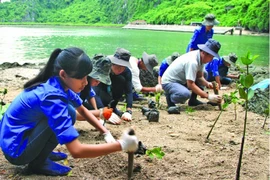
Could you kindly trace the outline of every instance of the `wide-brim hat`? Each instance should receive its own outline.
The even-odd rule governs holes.
[[[198,44],[199,49],[200,49],[210,54],[215,57],[220,58],[219,54],[218,53],[219,49],[220,51],[221,46],[219,42],[214,40],[215,39],[210,39],[204,44]]]
[[[89,75],[90,77],[99,81],[107,85],[111,85],[110,73],[111,69],[111,64],[112,64],[109,58],[101,54],[97,54],[99,55],[95,55],[92,62],[93,62],[93,69],[91,73]]]
[[[153,68],[158,65],[158,61],[156,55],[154,54],[149,55],[145,52],[143,52],[142,57],[144,63],[148,71],[153,74]]]
[[[176,59],[181,55],[177,52],[174,52],[171,56],[167,57],[166,60],[167,64],[169,65]]]
[[[123,48],[117,48],[117,49],[114,55],[109,55],[108,57],[111,61],[114,64],[127,67],[131,68],[131,66],[129,62],[129,61],[131,54],[129,51]]]
[[[222,58],[225,62],[229,63],[229,64],[234,66],[238,58],[235,53],[231,53],[227,56],[223,56]]]
[[[205,17],[204,21],[201,23],[205,26],[211,26],[218,25],[220,22],[217,20],[216,19],[214,15],[212,14],[207,14]]]

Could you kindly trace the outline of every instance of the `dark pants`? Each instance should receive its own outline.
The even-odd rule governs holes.
[[[47,119],[42,119],[44,120],[40,121],[29,135],[28,139],[28,143],[26,148],[22,154],[18,157],[17,158],[13,158],[5,154],[4,154],[6,158],[11,164],[18,165],[22,165],[30,163],[38,165],[43,163],[47,158],[48,156],[58,144],[58,142],[55,135],[49,126],[48,123]],[[72,122],[74,125],[76,118],[76,112],[73,106],[72,105],[68,105],[68,109],[70,114],[72,118]]]
[[[126,84],[125,79],[123,76],[115,76],[110,80],[113,82],[113,86],[104,86],[101,82],[98,86],[94,87],[93,88],[96,94],[95,98],[97,105],[98,108],[102,108],[110,105],[111,108],[115,109],[120,99],[125,93],[124,88],[123,86]]]
[[[224,76],[220,76],[220,80],[221,84],[227,85],[231,83],[232,79]],[[212,73],[209,73],[208,76],[207,81],[212,82],[210,81],[215,81],[215,78]]]

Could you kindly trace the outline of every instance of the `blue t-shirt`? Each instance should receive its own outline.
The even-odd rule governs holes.
[[[161,64],[159,70],[159,76],[161,76],[161,78],[167,68],[169,67],[169,65],[166,60],[167,59],[164,59]]]
[[[192,48],[194,49],[192,50],[196,50],[199,49],[198,46],[198,44],[204,44],[206,43],[208,39],[212,38],[214,33],[214,31],[212,28],[211,30],[206,32],[206,28],[203,24],[202,26],[194,30],[194,33],[190,41],[186,50],[186,52],[189,52],[189,49]]]
[[[15,158],[21,155],[25,149],[28,143],[28,136],[38,123],[41,121],[47,120],[49,126],[55,134],[57,139],[60,144],[65,144],[70,142],[79,136],[77,131],[72,124],[72,119],[68,111],[68,105],[70,101],[76,108],[82,105],[82,100],[76,93],[71,90],[64,90],[59,77],[52,77],[45,83],[43,83],[33,88],[26,89],[15,98],[5,113],[0,123],[0,138],[1,140],[0,145],[4,153],[14,158]]]
[[[212,61],[206,64],[205,69],[208,73],[208,74],[213,76],[214,77],[221,75],[219,73],[219,67],[223,65],[223,61],[221,57],[220,59],[215,57],[214,57]]]

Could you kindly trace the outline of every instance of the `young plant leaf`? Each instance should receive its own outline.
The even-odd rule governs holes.
[[[245,88],[239,88],[239,92],[240,98],[245,99],[247,99],[247,95],[244,89]]]
[[[229,103],[227,102],[226,102],[222,104],[222,110],[224,110],[228,107]]]
[[[254,90],[250,89],[248,91],[248,100],[250,100],[254,95]]]
[[[244,85],[247,89],[248,88],[252,86],[254,82],[253,76],[250,74],[248,74],[245,78]]]
[[[187,107],[185,111],[187,114],[194,112],[196,111],[191,107]]]
[[[244,65],[248,65],[252,64],[253,60],[254,59],[250,59],[249,57],[241,57],[241,60]]]
[[[161,147],[157,147],[155,148],[146,150],[146,155],[148,155],[152,160],[155,156],[157,159],[162,159],[165,154],[161,149]]]

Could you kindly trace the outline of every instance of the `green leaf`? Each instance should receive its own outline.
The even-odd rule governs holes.
[[[226,103],[222,104],[222,108],[223,110],[227,108],[229,104],[230,103],[224,102]]]
[[[246,57],[241,57],[241,60],[244,65],[248,65],[252,64],[253,60]]]
[[[242,75],[240,77],[240,84],[243,86],[245,86],[245,77],[246,76]]]
[[[267,116],[269,116],[270,106],[269,104],[268,109],[267,107],[264,111],[264,114]]]
[[[253,61],[259,57],[259,55],[255,55],[252,57]]]
[[[146,155],[148,155],[152,160],[155,156],[157,159],[162,159],[165,154],[161,149],[161,147],[157,147],[155,148],[154,148],[150,150],[146,150]]]
[[[248,88],[252,86],[254,82],[253,76],[250,74],[248,74],[245,78],[244,85],[247,89]]]
[[[248,91],[248,100],[250,100],[254,95],[254,90],[250,89]]]
[[[245,99],[247,99],[247,95],[244,89],[245,88],[239,88],[239,92],[240,98]]]

